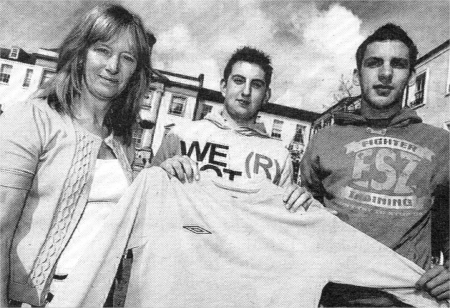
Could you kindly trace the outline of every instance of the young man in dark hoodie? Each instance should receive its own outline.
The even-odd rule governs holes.
[[[361,87],[361,110],[357,113],[336,113],[334,117],[336,125],[322,129],[311,140],[301,163],[301,182],[312,192],[314,197],[323,201],[324,205],[337,211],[340,218],[356,228],[371,236],[424,268],[426,272],[417,283],[417,288],[425,289],[437,299],[449,299],[450,292],[448,215],[449,205],[449,135],[447,131],[423,123],[420,117],[411,109],[402,107],[402,94],[409,81],[414,81],[414,68],[417,57],[417,47],[401,28],[392,24],[386,24],[378,29],[361,44],[356,53],[357,67],[354,72],[354,82]],[[324,290],[322,300],[323,306],[341,306],[378,307],[399,306],[403,305],[381,291],[350,286],[332,284]],[[432,213],[440,233],[432,236],[439,238],[437,250],[444,252],[445,260],[443,265],[432,264],[431,226],[432,222]]]

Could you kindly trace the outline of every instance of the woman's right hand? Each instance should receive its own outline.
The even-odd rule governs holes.
[[[186,180],[191,183],[195,180],[197,181],[200,179],[200,175],[198,165],[198,163],[185,155],[181,156],[182,155],[176,155],[166,160],[160,164],[160,167],[164,169],[168,173],[170,177],[174,176],[182,182],[184,183]]]

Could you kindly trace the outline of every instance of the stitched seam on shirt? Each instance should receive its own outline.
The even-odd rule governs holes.
[[[77,140],[74,158],[67,177],[65,181],[60,199],[58,203],[58,207],[54,216],[50,230],[34,264],[29,277],[29,283],[36,286],[42,290],[47,279],[53,267],[63,248],[67,238],[70,234],[67,232],[73,219],[73,215],[81,193],[86,185],[89,171],[91,154],[93,149],[93,140],[89,140],[88,136],[77,131]]]
[[[20,175],[29,177],[33,177],[34,175],[34,173],[22,170],[15,169],[3,168],[0,167],[0,172],[9,173],[16,175]]]

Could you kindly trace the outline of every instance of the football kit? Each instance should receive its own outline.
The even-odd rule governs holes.
[[[424,271],[420,267],[373,239],[343,222],[325,210],[314,207],[303,213],[289,213],[281,202],[283,190],[267,181],[244,187],[202,172],[200,181],[183,185],[176,178],[169,179],[165,171],[159,168],[150,168],[142,171],[120,202],[139,204],[139,213],[129,242],[134,258],[125,306],[135,307],[317,307],[323,287],[330,281],[384,289],[406,303],[419,307],[440,307],[426,293],[415,290],[414,285]]]

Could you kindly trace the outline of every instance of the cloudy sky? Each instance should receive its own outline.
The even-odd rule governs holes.
[[[397,23],[405,29],[417,44],[421,56],[449,38],[450,0],[366,1],[342,1],[254,0],[149,0],[144,1],[116,1],[142,17],[147,27],[154,32],[158,40],[154,50],[153,63],[155,68],[195,76],[205,73],[205,87],[217,90],[222,71],[228,57],[239,46],[250,45],[261,49],[271,55],[274,67],[274,77],[272,85],[272,102],[319,112],[332,104],[334,95],[338,93],[339,79],[350,80],[354,65],[354,52],[361,41],[378,27],[387,22]],[[74,20],[100,1],[36,1],[0,0],[0,45],[6,47],[17,45],[30,52],[35,52],[39,47],[56,48],[73,25]]]

